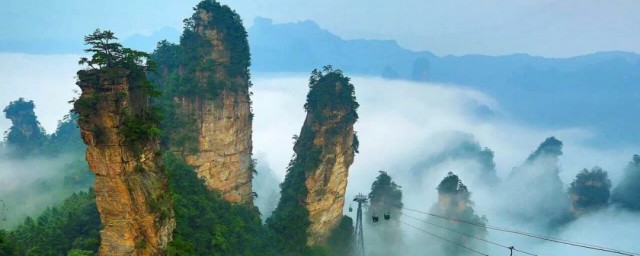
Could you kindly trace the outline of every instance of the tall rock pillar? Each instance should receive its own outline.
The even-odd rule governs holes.
[[[353,126],[358,117],[356,111],[358,104],[355,100],[354,87],[340,70],[333,70],[328,66],[322,71],[314,71],[310,79],[310,89],[305,106],[307,114],[304,124],[294,146],[295,155],[289,167],[285,180],[282,186],[282,197],[278,206],[268,223],[283,240],[290,239],[301,239],[296,236],[306,237],[306,246],[324,245],[331,232],[339,223],[342,216],[349,168],[354,160],[354,155],[357,151],[358,141]],[[287,225],[287,218],[296,218],[292,214],[307,215],[308,221],[307,225],[293,228],[295,230],[304,230],[305,234],[291,234]],[[295,251],[297,248],[288,248]]]
[[[80,98],[75,102],[75,111],[79,113],[79,123],[82,137],[87,146],[86,159],[92,172],[96,175],[94,189],[102,223],[100,255],[161,255],[171,238],[175,223],[171,197],[168,190],[167,179],[161,165],[158,139],[153,133],[154,126],[145,126],[146,115],[150,114],[148,107],[148,100],[143,88],[145,78],[143,72],[135,72],[119,67],[84,70],[78,72],[78,85],[82,91]]]
[[[252,204],[253,198],[252,187],[252,115],[249,89],[250,83],[249,71],[250,57],[246,31],[239,16],[233,10],[214,1],[203,1],[197,5],[194,15],[186,21],[186,26],[179,45],[161,45],[152,56],[157,59],[162,76],[157,80],[165,92],[165,96],[175,103],[178,118],[191,118],[186,125],[176,128],[175,133],[194,136],[186,143],[174,136],[169,138],[169,148],[183,157],[186,163],[194,167],[199,177],[203,179],[208,189],[220,191],[224,199],[231,202]]]

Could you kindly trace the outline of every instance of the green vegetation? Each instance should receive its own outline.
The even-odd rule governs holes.
[[[470,200],[471,194],[467,187],[462,182],[459,177],[450,171],[437,187],[438,193],[438,202],[433,205],[430,212],[433,214],[450,218],[470,221],[481,225],[485,225],[487,221],[484,216],[480,217],[474,212],[473,208],[474,202]],[[463,223],[447,221],[440,218],[433,217],[429,217],[429,222],[469,235],[482,238],[487,234],[486,228],[480,228]],[[473,248],[479,246],[476,242],[467,236],[463,236],[457,233],[448,232],[444,237],[455,243],[464,245]],[[444,255],[449,255],[453,256],[460,255],[466,255],[467,251],[464,248],[447,243],[441,243],[441,248]]]
[[[558,157],[562,155],[562,151],[563,145],[562,141],[559,140],[552,136],[546,139],[539,146],[535,151],[531,153],[527,159],[527,162],[532,162],[539,158],[548,156],[553,157]]]
[[[309,170],[313,170],[319,164],[317,160],[313,161],[305,161],[310,155],[303,153],[295,156],[290,162],[284,182],[280,184],[281,192],[281,197],[277,207],[273,212],[271,217],[267,219],[266,223],[276,236],[276,242],[284,247],[285,251],[293,255],[310,255],[310,248],[306,247],[307,239],[307,229],[311,223],[309,219],[309,214],[304,204],[308,191],[305,185],[306,174]],[[299,143],[312,144],[312,140],[304,143],[303,138],[299,138],[296,147]],[[314,159],[319,159],[317,154]]]
[[[164,133],[162,140],[164,146],[189,152],[197,151],[198,141],[197,118],[193,113],[181,108],[175,102],[179,99],[187,99],[193,104],[192,109],[202,108],[202,101],[215,99],[224,92],[231,93],[240,93],[245,95],[250,102],[248,88],[251,84],[249,78],[250,55],[246,31],[238,14],[227,6],[214,1],[202,1],[194,8],[195,12],[190,18],[184,21],[184,31],[180,39],[180,44],[173,44],[166,41],[159,42],[155,50],[150,57],[157,65],[157,72],[148,72],[149,78],[158,85],[164,96],[155,101],[154,105],[162,109],[166,121],[160,123]],[[203,34],[205,30],[217,32],[217,37]]]
[[[345,76],[342,71],[338,69],[334,70],[331,65],[326,65],[321,71],[314,69],[309,80],[309,84],[310,90],[307,96],[307,100],[304,106],[307,113],[312,113],[315,119],[321,122],[325,120],[329,120],[334,117],[332,112],[339,111],[344,112],[344,117],[340,120],[343,125],[355,123],[358,120],[357,109],[359,105],[356,100],[355,93],[355,89],[354,85],[350,83],[350,78]],[[342,132],[341,127],[335,129]]]
[[[602,170],[600,167],[595,167],[590,170],[586,169],[577,174],[574,180],[570,185],[568,192],[572,200],[573,206],[577,209],[592,210],[606,207],[609,201],[610,194],[611,182],[607,176],[607,172]]]
[[[395,254],[405,248],[403,236],[399,221],[402,214],[401,208],[404,206],[402,200],[403,196],[402,187],[396,184],[386,171],[379,171],[379,174],[371,185],[371,190],[368,195],[369,201],[369,207],[367,207],[366,215],[365,219],[370,228],[365,237],[365,244],[384,244],[386,246],[378,247],[374,250],[368,250],[367,255],[379,256]],[[381,223],[374,223],[370,217],[375,214],[379,216]],[[390,220],[382,220],[385,213],[390,213]]]
[[[328,247],[328,255],[337,256],[342,256],[351,255],[353,251],[354,243],[354,226],[353,219],[348,216],[343,216],[338,225],[332,232],[327,241]]]
[[[157,73],[150,74],[151,79],[159,85],[165,95],[175,97],[175,96],[194,97],[202,95],[207,95],[214,98],[224,91],[233,91],[246,90],[247,84],[244,83],[249,80],[250,55],[246,31],[238,14],[227,6],[214,1],[202,1],[194,8],[195,12],[191,18],[185,20],[184,31],[180,39],[179,45],[163,41],[159,42],[157,47],[151,57],[158,66]],[[219,37],[215,39],[221,41],[216,42],[202,34],[203,30],[215,31]],[[225,47],[221,50],[220,45]]]
[[[44,151],[49,155],[59,155],[64,153],[76,155],[83,154],[86,147],[80,136],[80,131],[77,123],[78,119],[78,115],[74,113],[71,113],[63,117],[63,120],[59,121],[56,131],[49,138]]]
[[[0,255],[11,256],[16,254],[15,248],[13,244],[8,240],[6,233],[4,230],[0,230]]]
[[[369,201],[372,206],[380,208],[388,208],[392,207],[401,208],[403,207],[402,198],[403,197],[402,193],[401,186],[397,185],[388,174],[384,171],[379,171],[379,174],[376,179],[371,186],[371,191],[368,195]]]
[[[203,180],[198,178],[192,168],[186,164],[177,156],[166,152],[164,160],[170,178],[171,190],[174,196],[174,209],[176,216],[177,225],[174,235],[174,239],[167,250],[168,255],[280,255],[273,241],[273,236],[267,228],[261,223],[259,211],[254,207],[229,203],[221,197],[219,193],[210,192],[206,187]]]
[[[149,57],[147,53],[130,49],[131,48],[124,48],[121,44],[117,42],[118,38],[110,30],[103,31],[97,29],[91,34],[84,37],[85,44],[91,47],[85,50],[85,52],[92,53],[91,59],[83,57],[79,60],[79,64],[84,65],[84,64],[88,65],[90,69],[100,70],[104,68],[110,68],[119,67],[131,70],[140,69],[140,68],[145,69],[149,67],[144,61],[145,59]]]
[[[631,162],[627,166],[624,173],[624,177],[618,185],[614,189],[612,193],[611,199],[612,203],[616,204],[624,208],[635,211],[640,211],[640,190],[640,186],[637,185],[640,184],[640,156],[636,154],[633,157]]]
[[[310,125],[304,125],[299,137],[294,136],[294,150],[295,154],[289,164],[284,182],[280,185],[281,191],[281,197],[276,209],[266,223],[275,233],[277,242],[283,246],[285,251],[293,255],[314,255],[320,253],[328,253],[322,248],[310,248],[306,245],[307,241],[307,230],[310,224],[309,215],[305,203],[308,192],[305,183],[307,174],[317,169],[321,162],[320,157],[324,148],[313,143],[316,133]],[[312,120],[320,125],[331,123],[331,128],[326,131],[327,136],[336,136],[348,130],[354,124],[358,117],[356,111],[359,105],[355,100],[354,87],[350,82],[348,77],[344,76],[340,70],[334,70],[329,66],[325,66],[322,71],[314,70],[309,80],[310,89],[307,98],[305,109]],[[354,149],[357,150],[357,136],[354,135]]]
[[[85,43],[91,47],[84,51],[92,54],[91,58],[82,57],[78,63],[88,65],[88,70],[78,71],[78,77],[80,81],[93,87],[92,94],[84,95],[74,103],[74,111],[79,114],[79,118],[81,123],[89,117],[97,112],[98,104],[103,96],[111,93],[103,81],[108,80],[127,79],[129,86],[127,92],[117,92],[115,96],[120,102],[128,100],[128,107],[121,109],[123,118],[123,127],[120,131],[125,142],[134,152],[138,152],[161,134],[158,127],[161,117],[158,109],[149,106],[151,98],[160,96],[159,92],[155,90],[155,86],[146,78],[146,72],[154,70],[155,64],[149,60],[149,54],[124,47],[118,42],[113,32],[108,30],[104,31],[98,29],[93,33],[84,37]],[[98,142],[102,141],[100,134],[102,127],[92,127]]]
[[[511,210],[506,213],[512,217],[524,222],[532,222],[546,226],[551,229],[558,228],[570,220],[570,215],[568,211],[571,203],[567,193],[566,188],[559,176],[560,170],[559,160],[562,153],[563,143],[554,137],[548,137],[527,158],[522,165],[513,169],[503,184],[509,192],[501,195],[503,200],[509,201],[512,205]],[[531,193],[531,188],[535,188],[536,193]]]
[[[32,153],[38,152],[46,142],[48,138],[36,117],[34,110],[35,109],[35,105],[33,101],[27,101],[20,97],[18,100],[10,102],[10,103],[3,111],[6,118],[11,120],[12,125],[8,132],[5,135],[5,139],[6,143],[14,153],[14,156],[19,157],[25,157]]]
[[[81,192],[74,194],[65,200],[60,206],[48,209],[36,219],[26,218],[23,224],[19,226],[8,234],[8,240],[15,248],[16,255],[36,255],[40,256],[51,255],[65,255],[72,250],[89,251],[95,253],[99,246],[99,238],[100,220],[93,192],[91,189],[86,192]]]
[[[0,162],[7,163],[10,171],[16,171],[16,183],[14,188],[3,190],[0,194],[2,200],[0,228],[13,227],[19,224],[27,216],[34,216],[42,212],[48,207],[62,202],[65,198],[73,193],[89,188],[93,182],[93,176],[89,171],[83,155],[85,147],[80,137],[80,133],[77,127],[77,115],[67,115],[59,122],[55,133],[46,135],[38,123],[33,109],[35,105],[32,101],[27,101],[22,98],[13,102],[6,107],[5,112],[14,122],[5,141],[8,146],[0,157]],[[20,177],[26,174],[33,178],[26,180]],[[33,132],[34,127],[38,131],[36,136]],[[34,143],[33,137],[38,137]],[[30,134],[29,136],[21,136],[21,135]]]

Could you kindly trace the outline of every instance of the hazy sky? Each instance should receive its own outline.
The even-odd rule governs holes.
[[[314,20],[322,27],[346,39],[364,38],[371,39],[396,39],[401,46],[414,50],[428,50],[440,55],[453,54],[488,54],[492,55],[518,53],[556,57],[571,56],[607,50],[619,50],[640,52],[640,1],[634,0],[482,0],[436,1],[414,0],[391,1],[373,0],[335,0],[313,1],[287,0],[222,0],[238,11],[249,26],[257,15],[272,18],[276,23]],[[20,41],[60,41],[73,40],[77,41],[97,27],[112,29],[123,38],[138,33],[147,34],[166,26],[180,29],[182,20],[190,15],[197,0],[141,0],[133,1],[123,0],[101,1],[70,0],[48,1],[24,0],[20,1],[0,0],[0,43],[7,40]]]

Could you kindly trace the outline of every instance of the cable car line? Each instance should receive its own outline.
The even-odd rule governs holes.
[[[406,214],[401,215],[404,217],[408,217],[425,223],[433,226],[437,227],[468,237],[491,244],[507,249],[523,253],[528,255],[537,256],[539,256],[538,255],[531,253],[525,251],[519,250],[512,246],[508,246],[500,244],[481,238],[470,235],[454,230],[435,224],[429,222]]]
[[[456,219],[429,213],[422,211],[399,206],[387,204],[388,205],[394,207],[427,215],[448,220],[467,224],[479,227],[510,233],[521,235],[542,240],[578,247],[612,253],[629,256],[640,256],[640,253],[629,252],[627,251],[609,248],[600,246],[577,242],[562,239],[541,235],[515,230],[494,226],[484,224],[465,220]]]
[[[440,239],[457,246],[468,250],[478,254],[480,255],[489,256],[489,255],[478,251],[460,244],[454,242],[440,236],[434,234],[422,229],[402,221],[403,220],[396,220],[399,222],[418,230],[422,232],[430,235]]]

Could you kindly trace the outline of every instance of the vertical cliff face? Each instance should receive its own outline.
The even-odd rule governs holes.
[[[281,186],[282,190],[282,196],[280,202],[268,224],[278,234],[290,251],[298,251],[300,246],[312,246],[325,244],[330,232],[339,224],[345,199],[345,194],[349,166],[353,163],[354,157],[358,144],[353,126],[357,119],[356,110],[358,106],[354,94],[354,86],[349,82],[349,78],[344,76],[341,71],[326,67],[322,72],[314,71],[310,80],[310,89],[305,106],[307,114],[303,127],[294,147],[295,156],[290,165],[284,182]],[[291,223],[291,219],[299,222],[300,218],[305,218],[309,221],[305,223]],[[289,242],[294,239],[298,242]]]
[[[175,223],[166,177],[160,163],[159,142],[152,132],[155,127],[146,125],[144,120],[148,119],[147,115],[151,115],[147,105],[147,98],[142,87],[145,79],[143,73],[135,74],[124,68],[115,67],[78,71],[78,85],[82,91],[81,97],[75,102],[75,111],[80,115],[79,122],[82,138],[87,146],[86,158],[91,170],[96,175],[94,187],[96,200],[102,223],[100,255],[160,255],[171,238]]]
[[[342,216],[342,210],[344,205],[349,166],[354,162],[354,151],[353,144],[354,136],[353,123],[341,125],[342,119],[348,114],[346,109],[339,110],[325,110],[321,117],[329,117],[329,120],[324,121],[320,118],[314,117],[314,114],[308,114],[304,124],[305,128],[301,132],[300,138],[313,138],[313,145],[309,148],[305,148],[300,144],[296,144],[294,151],[298,154],[308,153],[308,150],[319,152],[318,159],[309,159],[320,163],[307,173],[305,183],[308,193],[305,199],[306,208],[309,212],[309,219],[311,223],[308,229],[309,236],[307,244],[311,246],[324,243],[329,235],[331,230],[337,226]],[[333,86],[340,87],[339,82]]]
[[[177,105],[177,116],[192,118],[184,127],[176,127],[175,134],[190,134],[195,137],[186,143],[174,143],[180,139],[174,136],[169,143],[171,150],[181,155],[188,164],[194,166],[199,177],[203,179],[210,190],[219,190],[225,199],[232,202],[251,204],[253,199],[251,187],[252,173],[252,122],[251,103],[249,95],[249,50],[245,30],[238,15],[227,7],[212,1],[204,1],[197,5],[195,15],[186,21],[186,28],[179,45],[159,47],[154,55],[159,57],[165,79],[161,82],[172,102]],[[166,61],[162,61],[162,56],[169,55],[169,47],[174,53],[172,58],[179,63],[173,66]],[[179,78],[171,80],[166,78],[172,76]]]
[[[310,224],[308,231],[307,245],[311,246],[325,243],[330,231],[338,225],[342,216],[349,168],[354,160],[354,155],[357,150],[357,139],[353,127],[357,119],[356,110],[358,106],[354,94],[354,86],[349,82],[349,78],[343,76],[340,70],[333,71],[329,68],[323,73],[317,73],[312,76],[310,85],[311,89],[307,97],[306,109],[307,115],[297,143],[294,147],[294,152],[298,155],[311,154],[305,163],[310,167],[306,173],[305,185],[308,192],[304,202],[309,213]]]

